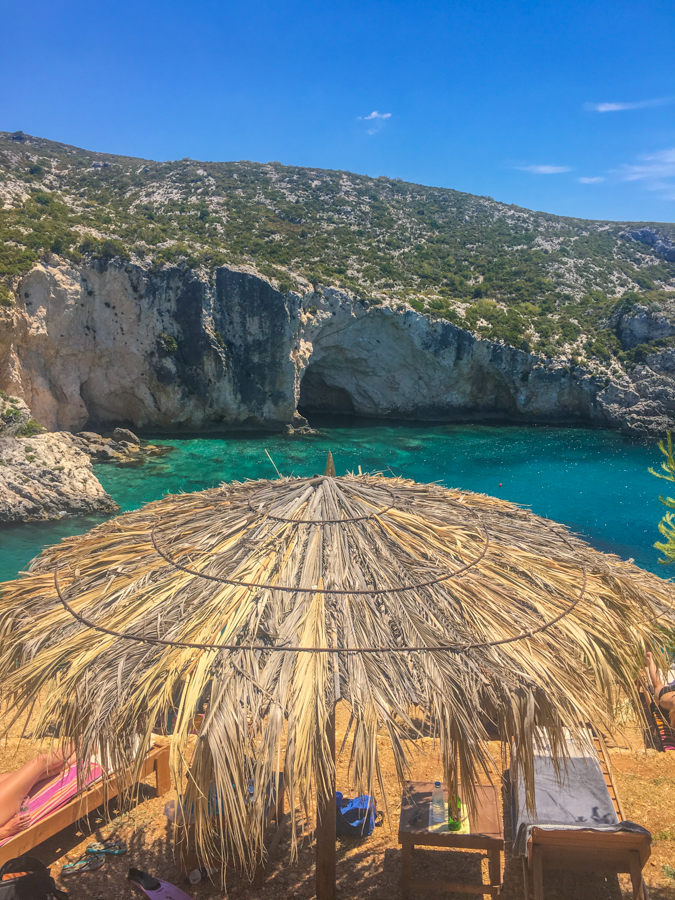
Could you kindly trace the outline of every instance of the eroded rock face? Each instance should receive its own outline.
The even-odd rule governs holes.
[[[98,429],[126,425],[136,429],[179,430],[224,430],[251,426],[277,429],[304,424],[300,413],[349,412],[359,415],[416,419],[590,422],[642,433],[660,433],[673,417],[673,375],[666,360],[649,359],[632,377],[611,382],[491,341],[482,340],[456,326],[408,309],[402,312],[361,302],[335,289],[284,295],[253,274],[224,267],[203,276],[184,267],[154,272],[115,261],[73,268],[62,264],[37,266],[21,281],[18,304],[0,322],[0,387],[23,398],[44,427],[80,431],[88,421]],[[641,341],[640,310],[624,322],[628,340]],[[659,320],[644,327],[671,328]]]
[[[285,298],[260,279],[220,269],[213,285],[185,269],[151,273],[129,266],[101,264],[76,270],[67,266],[36,266],[21,282],[17,307],[2,311],[0,326],[0,386],[24,399],[37,420],[48,429],[80,430],[87,422],[112,426],[127,424],[137,428],[194,429],[232,424],[277,425],[291,420],[295,410],[294,395],[295,366],[289,355],[293,332]]]
[[[653,304],[650,308],[641,304],[636,304],[620,318],[618,331],[623,347],[630,350],[640,344],[675,336],[675,302],[665,302],[660,304]]]
[[[479,340],[449,323],[430,319],[413,311],[398,313],[386,308],[378,308],[343,318],[328,319],[313,339],[311,355],[300,385],[300,409],[304,414],[321,411],[352,412],[362,415],[445,420],[474,419],[559,420],[591,419],[594,414],[594,389],[588,380],[561,367],[542,367],[534,356],[504,345]]]
[[[0,396],[0,437],[6,437],[13,436],[20,432],[26,428],[31,419],[31,412],[25,402],[19,398],[4,394],[4,396]]]
[[[27,438],[0,437],[0,523],[53,519],[66,515],[105,514],[116,512],[120,508],[104,490],[94,475],[89,455],[80,450],[76,439],[69,433],[59,432]]]
[[[631,240],[649,245],[660,255],[670,261],[675,261],[675,243],[664,233],[658,232],[653,229],[645,227],[641,229],[627,232],[626,236]]]

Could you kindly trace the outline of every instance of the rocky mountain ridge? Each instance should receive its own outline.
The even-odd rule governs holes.
[[[537,212],[452,190],[327,170],[247,162],[151,161],[91,152],[18,132],[0,134],[0,293],[0,303],[12,304],[18,278],[51,253],[74,264],[118,258],[155,271],[183,264],[209,277],[223,265],[256,273],[284,293],[293,290],[305,293],[309,285],[334,287],[351,296],[402,309],[410,306],[435,318],[451,322],[479,336],[618,376],[635,362],[633,350],[625,351],[610,323],[618,311],[639,301],[647,305],[675,299],[674,225],[589,221]]]
[[[533,212],[455,191],[345,173],[254,163],[152,162],[89,152],[18,133],[0,136],[0,389],[24,402],[38,424],[50,430],[115,427],[177,431],[304,427],[304,415],[326,412],[409,419],[590,423],[651,436],[671,427],[674,413],[675,329],[675,228],[666,224],[593,222]],[[17,405],[4,412],[14,422]]]

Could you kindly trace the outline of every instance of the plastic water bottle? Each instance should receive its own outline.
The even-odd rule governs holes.
[[[217,870],[213,867],[202,867],[193,869],[187,876],[186,883],[195,885],[214,874]]]
[[[440,824],[445,822],[446,813],[445,810],[445,801],[444,794],[440,781],[436,781],[434,787],[432,794],[432,824],[435,825]]]

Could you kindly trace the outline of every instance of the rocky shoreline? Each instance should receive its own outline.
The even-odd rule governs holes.
[[[116,427],[110,436],[103,436],[95,432],[80,432],[71,436],[79,448],[88,455],[92,461],[114,463],[120,466],[142,466],[148,458],[163,456],[170,452],[172,448],[164,446],[160,447],[144,442],[128,429]]]
[[[5,437],[0,439],[0,523],[7,524],[21,522],[58,519],[67,515],[111,514],[120,508],[105,491],[94,474],[90,456],[80,448],[78,440],[65,431],[27,438]]]
[[[93,515],[107,515],[119,511],[119,506],[105,491],[94,473],[93,464],[105,462],[123,466],[141,466],[147,458],[166,454],[171,448],[143,444],[137,436],[127,429],[116,429],[109,438],[93,432],[85,432],[75,435],[68,432],[46,433],[28,437],[10,435],[0,436],[0,524],[53,520],[68,516]]]

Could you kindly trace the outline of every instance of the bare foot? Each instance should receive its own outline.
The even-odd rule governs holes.
[[[14,817],[7,822],[4,826],[0,827],[0,840],[4,840],[26,829],[30,824],[31,819],[30,814],[26,813],[25,814],[17,813]]]

